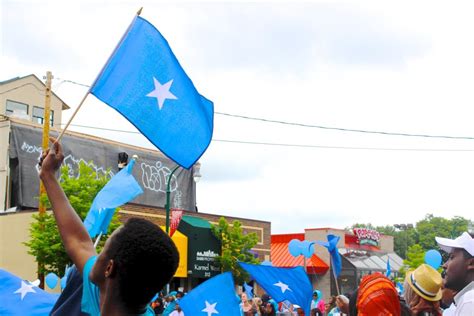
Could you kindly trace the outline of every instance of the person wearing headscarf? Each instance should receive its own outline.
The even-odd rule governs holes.
[[[375,273],[363,277],[359,286],[356,303],[357,312],[353,315],[364,316],[382,315],[387,316],[399,316],[401,313],[401,307],[397,291],[391,280],[379,273]]]
[[[426,264],[423,264],[413,271],[408,273],[405,280],[404,289],[405,289],[404,296],[405,300],[413,315],[418,316],[441,316],[440,302],[442,295],[442,278],[440,273],[430,266]]]
[[[322,313],[324,313],[325,307],[325,303],[322,297],[321,291],[317,290],[313,290],[313,295],[311,303],[311,310],[317,309]]]

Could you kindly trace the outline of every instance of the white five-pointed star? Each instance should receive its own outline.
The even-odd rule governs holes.
[[[206,307],[201,311],[203,312],[207,312],[207,316],[212,316],[212,314],[219,314],[215,307],[217,303],[211,304],[207,301],[205,301],[205,303]]]
[[[283,283],[280,281],[278,281],[278,283],[273,284],[278,287],[280,287],[280,288],[283,294],[287,290],[292,291],[287,284]]]
[[[153,97],[157,98],[159,109],[161,110],[166,99],[179,99],[174,95],[169,91],[169,90],[173,82],[173,80],[171,80],[166,83],[162,85],[157,79],[153,77],[155,89],[155,90],[146,95],[149,97]]]
[[[22,280],[21,282],[21,286],[18,290],[14,292],[14,294],[21,293],[21,300],[23,300],[27,293],[36,293],[36,291],[32,289],[34,285],[30,284],[27,283]]]

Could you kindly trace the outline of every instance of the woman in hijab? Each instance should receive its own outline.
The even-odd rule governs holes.
[[[430,266],[426,264],[422,264],[412,272],[408,273],[405,280],[404,289],[405,289],[404,296],[406,303],[410,309],[413,316],[441,316],[440,301],[442,297],[442,278],[440,273]]]
[[[323,299],[322,300],[322,295],[320,291],[318,290],[314,290],[313,295],[313,297],[311,303],[311,310],[315,310],[316,308],[316,315],[318,315],[317,312],[319,312],[321,316],[323,312],[324,314],[325,307],[325,303]]]

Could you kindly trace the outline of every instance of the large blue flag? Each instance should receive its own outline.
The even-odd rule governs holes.
[[[332,266],[336,276],[337,277],[339,276],[342,268],[342,260],[338,250],[337,245],[340,239],[340,237],[335,235],[329,234],[327,237],[328,242],[324,242],[318,241],[317,243],[327,248],[331,258]]]
[[[213,103],[200,95],[182,68],[165,39],[154,26],[144,19],[137,16],[122,40],[92,87],[91,92],[99,99],[115,109],[131,122],[144,135],[167,156],[183,167],[189,169],[200,157],[204,153],[211,141],[213,130],[213,118],[214,112]]]
[[[47,315],[49,314],[57,299],[58,295],[48,293],[27,281],[23,280],[16,276],[0,268],[0,315]]]
[[[250,264],[239,262],[243,269],[247,271],[255,280],[275,301],[279,302],[287,300],[294,304],[300,305],[304,310],[306,315],[310,315],[310,311],[312,296],[312,286],[307,275],[302,267],[288,268],[280,268],[268,266]]]
[[[133,176],[132,172],[135,161],[133,158],[127,166],[114,176],[102,189],[96,196],[84,221],[84,224],[92,239],[100,233],[106,234],[113,215],[116,208],[132,200],[138,195],[144,192]]]
[[[200,316],[211,316],[216,315],[221,316],[241,316],[239,300],[234,291],[234,283],[230,272],[225,272],[227,273],[220,274],[208,280],[192,290],[179,301],[179,304],[185,315]]]

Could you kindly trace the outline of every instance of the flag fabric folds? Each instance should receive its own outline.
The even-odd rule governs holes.
[[[170,237],[172,237],[178,227],[180,222],[183,215],[183,210],[177,209],[172,209],[171,211],[170,230],[169,235],[170,233]]]
[[[389,257],[387,257],[387,261],[386,274],[387,277],[390,277],[391,272],[391,268],[390,261]]]
[[[182,68],[165,39],[153,25],[143,18],[137,16],[90,90],[93,95],[119,112],[128,120],[161,151],[167,156],[183,167],[189,169],[200,157],[204,153],[211,141],[213,130],[213,120],[214,112],[213,103],[200,95]]]
[[[185,315],[220,316],[220,315],[233,316],[241,316],[239,300],[234,291],[234,283],[230,272],[226,272],[218,275],[208,280],[192,290],[179,301],[179,304]]]
[[[23,280],[16,276],[0,268],[0,315],[48,315],[55,303],[59,295],[49,293],[35,286],[28,281]]]
[[[252,299],[254,296],[253,291],[253,287],[249,285],[248,285],[245,281],[243,286],[245,290],[245,293],[247,293],[247,297],[250,299]]]
[[[304,310],[306,315],[310,315],[310,311],[312,296],[312,286],[307,275],[302,267],[288,268],[280,268],[268,266],[250,264],[239,262],[242,268],[248,272],[251,276],[275,301],[280,302],[287,300],[294,304],[300,305]]]
[[[327,248],[331,257],[332,267],[334,271],[337,278],[340,274],[342,267],[342,260],[337,247],[337,243],[339,242],[340,238],[341,237],[334,235],[330,234],[328,235],[327,236],[327,242],[323,242],[319,241],[317,243]]]
[[[132,172],[135,161],[133,158],[127,166],[114,176],[112,178],[102,189],[96,196],[84,221],[84,225],[92,238],[96,237],[99,233],[106,234],[113,215],[116,208],[132,200],[137,196],[144,192],[133,176]]]

